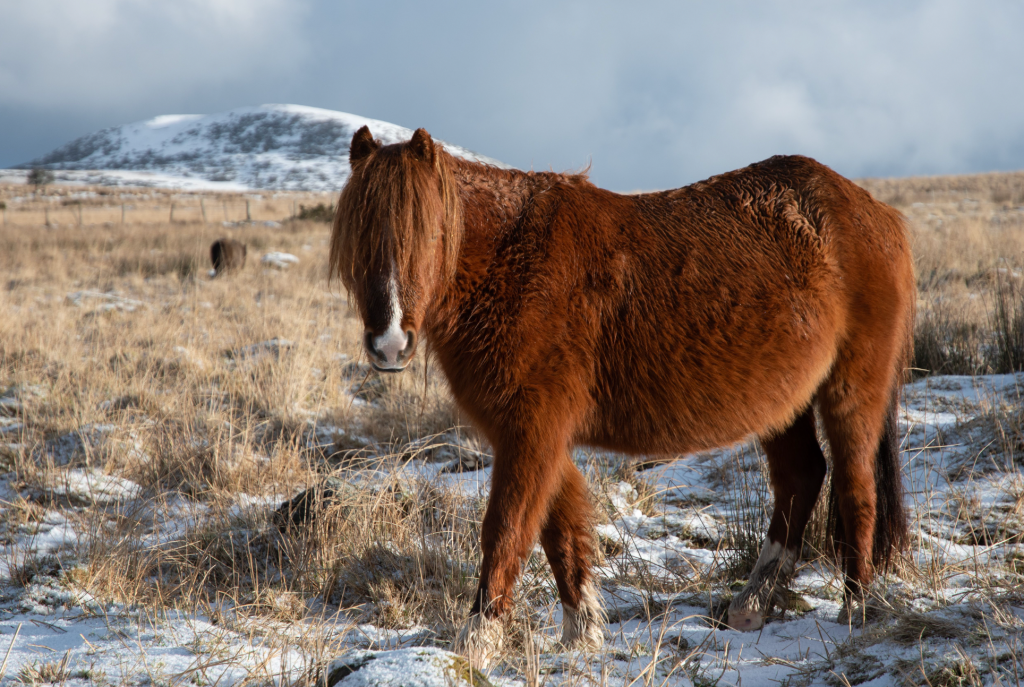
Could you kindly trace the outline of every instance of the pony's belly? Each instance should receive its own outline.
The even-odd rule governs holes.
[[[631,404],[631,410],[624,412],[618,409],[602,413],[590,432],[580,439],[581,443],[629,454],[684,454],[734,444],[753,435],[759,435],[787,426],[796,414],[810,402],[812,393],[800,402],[768,402],[753,408],[735,404],[728,398],[715,399],[703,396],[698,403],[684,397],[679,403],[656,409],[641,403]]]
[[[787,427],[810,403],[831,368],[835,353],[834,337],[824,335],[816,341],[802,343],[799,356],[784,348],[718,369],[710,369],[706,366],[682,366],[654,371],[643,370],[632,376],[633,384],[614,384],[619,393],[598,398],[592,422],[587,423],[589,436],[582,441],[621,452],[642,454],[685,453],[733,444],[753,435],[761,436]],[[638,385],[636,379],[657,380]]]
[[[605,414],[598,427],[587,436],[581,439],[581,443],[628,454],[684,454],[737,443],[758,431],[743,417],[730,416],[726,413],[719,413],[713,420],[707,415],[697,415],[685,409],[680,413],[669,407],[659,412],[647,412],[643,407],[635,406],[633,411],[628,414],[617,412]]]

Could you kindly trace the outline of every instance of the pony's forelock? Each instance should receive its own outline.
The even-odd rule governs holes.
[[[360,273],[370,268],[373,259],[394,260],[400,279],[414,262],[424,257],[434,241],[443,241],[440,274],[441,281],[447,283],[455,274],[463,231],[461,207],[451,156],[436,143],[432,163],[416,159],[407,150],[407,143],[379,149],[353,165],[352,173],[340,195],[334,218],[329,260],[331,280],[338,279],[351,292]]]

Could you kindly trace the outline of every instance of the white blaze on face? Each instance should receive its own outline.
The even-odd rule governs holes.
[[[388,281],[388,286],[390,297],[391,316],[387,330],[380,336],[374,338],[374,347],[384,356],[386,361],[385,366],[397,366],[399,354],[404,350],[407,344],[407,337],[401,325],[403,314],[399,297],[398,287],[394,267]]]

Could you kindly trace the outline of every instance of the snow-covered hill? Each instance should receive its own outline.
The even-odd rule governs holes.
[[[212,115],[162,115],[146,121],[108,128],[79,138],[21,166],[66,170],[104,170],[93,180],[99,183],[135,185],[150,175],[156,184],[194,188],[274,189],[335,191],[343,185],[349,172],[348,147],[354,132],[367,124],[374,136],[387,144],[409,139],[413,131],[398,125],[331,110],[294,105],[269,104],[255,107],[244,107]],[[446,149],[457,156],[503,166],[500,162],[445,142]]]

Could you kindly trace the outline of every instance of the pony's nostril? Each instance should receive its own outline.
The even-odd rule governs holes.
[[[413,330],[407,330],[407,342],[405,347],[402,352],[403,357],[410,355],[413,350],[415,346],[416,338],[415,334]]]
[[[406,330],[406,346],[398,353],[398,361],[405,361],[411,357],[415,348],[416,339],[415,334],[412,330]]]
[[[364,334],[363,344],[365,349],[370,356],[374,358],[380,359],[384,358],[383,354],[376,348],[374,341],[374,336],[372,330],[367,329]]]

